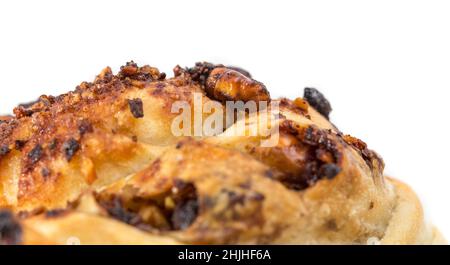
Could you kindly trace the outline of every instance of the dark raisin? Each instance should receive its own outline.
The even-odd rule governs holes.
[[[118,197],[114,197],[111,201],[101,202],[102,206],[106,209],[109,215],[116,219],[126,223],[129,224],[134,224],[139,223],[139,216],[136,214],[127,210],[123,205],[122,200]]]
[[[340,167],[333,163],[327,163],[329,164],[325,164],[320,167],[319,174],[321,177],[325,177],[329,179],[331,179],[335,177],[336,175],[340,173],[341,169]]]
[[[178,149],[182,148],[183,144],[183,142],[178,142],[176,145],[176,149]]]
[[[4,210],[0,210],[0,245],[16,245],[21,243],[22,241],[22,229],[20,225],[15,219],[13,215],[10,211]]]
[[[6,155],[11,151],[8,146],[9,145],[1,145],[0,148],[0,156],[2,156]]]
[[[264,173],[264,174],[267,178],[274,179],[274,174],[272,170],[266,170]]]
[[[44,168],[41,169],[41,175],[42,175],[44,179],[48,179],[47,178],[50,174],[51,173],[49,169],[44,167]]]
[[[38,144],[32,149],[28,155],[28,157],[30,160],[32,164],[34,164],[40,160],[43,154],[43,150],[42,146]]]
[[[130,100],[128,100],[129,107],[131,112],[135,118],[142,118],[144,117],[143,104],[142,100],[138,98]]]
[[[338,226],[337,225],[336,220],[332,219],[330,220],[328,220],[325,224],[325,225],[327,229],[332,231],[336,231],[338,230]]]
[[[45,216],[48,218],[57,217],[64,213],[65,212],[67,211],[64,209],[53,209],[55,210],[50,210],[46,212],[45,211]]]
[[[52,139],[48,146],[50,150],[54,150],[57,146],[58,145],[58,141],[55,137],[53,140]]]
[[[329,119],[329,114],[332,110],[331,106],[329,102],[324,96],[321,92],[314,88],[305,88],[303,98],[315,109],[321,114],[328,119]]]
[[[85,120],[81,120],[79,123],[78,128],[80,135],[84,135],[84,134],[93,132],[93,128],[92,124],[89,121]]]
[[[21,151],[25,145],[27,141],[23,140],[16,140],[15,143],[15,149],[19,151]]]
[[[224,191],[228,196],[228,202],[230,206],[238,204],[242,205],[245,203],[245,199],[246,199],[245,195],[236,193],[236,192],[228,190],[224,190]]]
[[[69,161],[70,161],[78,150],[80,149],[80,146],[78,142],[73,138],[71,138],[63,144],[62,148],[68,162]]]
[[[192,200],[184,201],[177,204],[175,208],[171,219],[174,229],[181,230],[188,228],[194,221],[196,219],[198,212],[198,204],[197,200],[193,199]]]
[[[158,80],[164,80],[166,77],[166,73],[162,72],[163,73],[160,73]]]
[[[263,201],[265,198],[266,197],[262,194],[258,192],[256,192],[250,196],[250,200],[251,199],[255,201]]]

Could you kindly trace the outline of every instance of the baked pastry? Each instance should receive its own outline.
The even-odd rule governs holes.
[[[149,66],[138,67],[134,62],[129,62],[114,76],[110,68],[104,69],[92,83],[83,82],[74,91],[57,97],[42,96],[35,102],[14,108],[14,116],[0,116],[0,239],[0,243],[13,244],[295,244],[435,244],[446,243],[436,229],[424,220],[421,204],[411,189],[399,181],[383,176],[384,161],[362,141],[339,131],[329,120],[330,104],[320,92],[312,88],[306,88],[302,99],[271,99],[267,88],[243,69],[199,62],[192,68],[174,67],[174,78],[168,78],[157,69]],[[195,128],[186,128],[194,137],[175,136],[172,125],[178,114],[172,111],[173,104],[181,101],[194,110],[196,97],[204,104],[211,103],[226,106],[227,101],[277,103],[246,112],[236,121],[207,136],[194,134]],[[273,145],[263,147],[260,143],[275,136],[277,140]],[[239,125],[245,125],[243,135],[233,135]],[[259,128],[262,119],[271,120],[267,127]],[[200,117],[207,119],[208,115],[202,112]]]

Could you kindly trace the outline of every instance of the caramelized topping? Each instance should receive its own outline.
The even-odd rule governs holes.
[[[128,78],[133,80],[142,81],[147,81],[164,80],[166,76],[165,73],[160,73],[158,69],[147,65],[140,67],[135,63],[135,62],[131,61],[126,63],[126,65],[121,67],[118,76],[120,79],[124,79]]]
[[[351,146],[356,149],[363,158],[368,166],[372,169],[374,165],[374,161],[377,161],[376,166],[380,167],[381,172],[384,167],[384,163],[381,157],[380,157],[373,151],[368,148],[366,143],[363,141],[355,137],[349,135],[345,135],[341,137],[345,142]]]
[[[236,101],[240,100],[246,102],[251,100],[258,101],[270,101],[270,96],[264,84],[251,78],[251,74],[247,71],[241,68],[232,66],[225,66],[221,64],[217,64],[217,65],[206,62],[197,62],[193,68],[182,68],[177,65],[174,69],[175,76],[187,75],[194,81],[200,83],[204,88],[210,98],[220,101]]]
[[[313,185],[319,180],[324,178],[331,179],[340,173],[341,169],[338,165],[341,158],[341,154],[330,131],[320,129],[314,126],[310,126],[305,128],[301,127],[289,120],[285,120],[280,125],[280,138],[278,146],[270,148],[264,148],[258,147],[249,151],[253,156],[272,167],[275,171],[273,177],[281,182],[290,189],[298,190],[302,190]]]
[[[308,111],[309,105],[307,101],[301,98],[296,98],[293,102],[295,106],[301,109],[302,111],[307,113]]]
[[[262,101],[270,101],[270,95],[266,88],[262,83],[252,79],[235,70],[223,67],[219,67],[211,71],[206,81],[206,91],[209,97],[223,102],[229,100],[237,101],[241,100],[245,102],[252,100],[257,102]]]
[[[159,195],[148,198],[139,197],[135,195],[133,190],[125,188],[124,192],[119,195],[111,195],[97,194],[97,200],[102,207],[104,207],[111,216],[119,220],[147,231],[161,230],[165,231],[170,230],[182,230],[188,228],[196,219],[198,212],[198,203],[196,190],[193,184],[184,182],[179,180],[175,180],[174,185],[172,189]]]

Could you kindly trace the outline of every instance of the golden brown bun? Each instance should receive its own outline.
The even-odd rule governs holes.
[[[248,73],[239,69],[203,63],[189,69],[175,68],[175,77],[168,79],[155,68],[129,63],[115,76],[108,67],[91,83],[82,83],[75,91],[55,98],[44,96],[36,103],[15,108],[15,117],[2,117],[0,124],[0,205],[2,222],[8,224],[0,243],[49,244],[324,244],[426,244],[445,242],[436,229],[425,223],[420,203],[416,196],[404,183],[383,176],[384,161],[362,141],[339,131],[328,119],[330,105],[317,90],[309,89],[304,98],[271,100],[279,104],[279,110],[272,106],[250,113],[214,136],[187,138],[175,136],[170,129],[176,114],[171,112],[172,103],[183,99],[192,107],[194,93],[199,93],[203,103],[213,101],[222,103],[226,100],[270,100],[264,84],[250,78]],[[268,127],[251,134],[258,126],[258,120],[273,117]],[[247,125],[245,135],[233,137],[232,133],[242,122]],[[261,146],[262,142],[270,139],[270,135],[278,138],[274,145]]]

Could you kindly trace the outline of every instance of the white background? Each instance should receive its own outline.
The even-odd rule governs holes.
[[[430,219],[450,238],[450,146],[449,142],[450,38],[450,1],[444,1],[257,1],[41,1],[0,1],[0,113],[9,113],[16,104],[32,100],[43,94],[59,94],[72,89],[83,80],[91,80],[105,66],[110,65],[115,71],[125,62],[132,59],[141,64],[151,64],[170,74],[175,65],[189,66],[200,60],[236,65],[246,68],[269,88],[273,96],[301,97],[304,86],[316,86],[327,96],[333,107],[332,120],[341,130],[364,140],[384,157],[386,164],[386,173],[410,184],[420,196]]]

